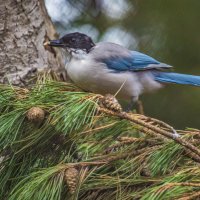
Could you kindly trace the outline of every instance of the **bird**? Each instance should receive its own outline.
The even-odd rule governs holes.
[[[130,50],[118,44],[107,42],[100,42],[95,44],[89,36],[83,33],[76,32],[66,34],[59,39],[47,41],[47,45],[54,47],[60,47],[64,52],[68,59],[65,68],[70,79],[79,87],[86,91],[87,91],[104,95],[109,94],[116,95],[117,99],[127,100],[133,104],[138,101],[140,94],[157,90],[170,83],[175,84],[189,85],[196,86],[200,86],[200,76],[191,75],[172,72],[172,66],[161,62],[141,52]]]

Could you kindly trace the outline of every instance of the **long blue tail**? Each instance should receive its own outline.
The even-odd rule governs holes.
[[[187,74],[183,74],[168,72],[162,72],[156,71],[154,72],[153,73],[153,74],[155,78],[155,80],[160,82],[167,83],[186,84],[187,85],[200,86],[200,76],[189,75]]]

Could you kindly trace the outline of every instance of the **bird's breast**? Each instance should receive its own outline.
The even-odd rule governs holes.
[[[92,69],[92,64],[90,61],[80,60],[71,60],[66,66],[66,68],[68,75],[73,82],[77,85],[85,90],[90,91],[91,84],[93,79],[95,79],[95,69]]]

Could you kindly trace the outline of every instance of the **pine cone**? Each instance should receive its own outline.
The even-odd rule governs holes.
[[[26,116],[29,121],[36,122],[41,122],[43,121],[45,117],[45,113],[44,110],[40,109],[42,108],[37,107],[34,107],[30,108],[27,112]]]
[[[78,170],[73,167],[69,167],[71,168],[66,169],[65,174],[65,180],[67,185],[69,189],[69,191],[72,195],[76,190],[76,189],[78,181],[78,174],[79,174]]]
[[[115,97],[110,94],[107,94],[102,100],[102,104],[107,108],[115,112],[121,112],[122,110],[122,108],[118,101]]]

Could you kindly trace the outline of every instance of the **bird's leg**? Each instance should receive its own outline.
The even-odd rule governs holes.
[[[136,110],[138,114],[140,114],[144,115],[144,109],[143,104],[141,100],[138,100],[135,102],[136,106]]]
[[[173,133],[171,134],[173,134],[173,138],[176,138],[181,137],[180,134],[179,135],[173,127],[172,129]]]
[[[125,112],[133,112],[133,111],[135,108],[135,102],[131,101],[125,108],[125,110],[124,108]]]
[[[138,97],[132,97],[131,101],[126,110],[127,112],[134,111],[132,110],[136,109],[136,111],[139,115],[140,114],[144,115],[144,111],[142,101],[139,100]]]

